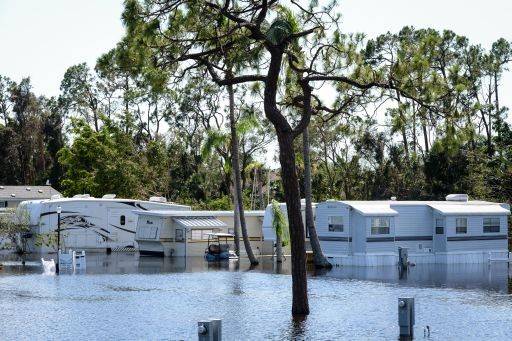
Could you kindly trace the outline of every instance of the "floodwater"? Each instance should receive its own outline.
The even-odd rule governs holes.
[[[512,336],[512,286],[506,264],[460,265],[417,265],[400,277],[395,267],[378,268],[346,267],[310,274],[308,283],[311,313],[304,321],[292,321],[291,316],[291,280],[288,262],[278,269],[268,259],[252,270],[246,262],[237,263],[209,264],[198,258],[180,259],[141,257],[131,254],[88,254],[86,272],[79,274],[44,275],[39,262],[28,260],[23,268],[18,261],[3,259],[4,267],[0,272],[0,340],[7,340],[193,340],[197,339],[197,321],[212,317],[223,319],[223,340],[398,340],[397,297],[414,297],[416,302],[416,339],[443,340],[510,340]],[[423,331],[426,325],[430,325],[431,337],[424,337]]]

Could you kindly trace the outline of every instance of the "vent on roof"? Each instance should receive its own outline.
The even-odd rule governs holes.
[[[392,196],[390,199],[390,200],[395,201],[397,200],[397,197],[396,196]]]
[[[90,195],[88,194],[76,194],[78,195],[74,195],[73,198],[90,198]]]
[[[104,199],[114,199],[116,196],[116,194],[106,194],[101,197]]]
[[[54,194],[56,195],[52,195],[50,199],[53,200],[60,199],[61,197],[61,195],[59,194]]]
[[[446,196],[446,201],[451,201],[466,202],[470,199],[469,198],[467,194],[450,194]]]
[[[11,197],[16,197],[16,194],[12,193],[11,192]]]
[[[26,187],[26,191],[31,191],[31,188],[30,187]]]
[[[38,193],[43,193],[43,191],[44,190],[40,189],[39,188]]]
[[[167,201],[165,197],[162,197],[154,196],[149,198],[149,201],[154,202],[166,203]]]
[[[0,186],[0,190],[3,190],[4,188],[4,186]]]

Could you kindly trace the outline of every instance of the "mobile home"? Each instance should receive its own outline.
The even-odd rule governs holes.
[[[409,249],[409,259],[416,263],[476,263],[490,260],[508,258],[507,221],[510,210],[509,205],[482,201],[469,201],[466,195],[448,195],[446,201],[326,201],[317,205],[315,224],[323,252],[335,263],[366,266],[379,265],[393,265],[397,263],[397,251],[399,247]]]
[[[53,196],[61,194],[51,186],[8,186],[0,185],[0,210],[7,208],[16,208],[22,201],[31,200],[36,200],[49,199]]]
[[[56,196],[48,200],[35,200],[22,202],[18,207],[18,214],[27,214],[32,234],[28,242],[32,252],[45,252],[54,251],[55,246],[41,241],[56,233],[58,225],[58,208],[60,208],[61,240],[63,248],[84,249],[91,251],[103,251],[129,249],[136,249],[135,235],[138,216],[133,213],[133,209],[146,210],[179,210],[188,211],[191,207],[166,202],[165,198],[153,197],[148,201],[115,198],[115,195],[106,195],[101,198],[94,198],[87,195],[78,195],[72,198],[63,198]]]
[[[183,256],[203,256],[207,243],[209,233],[225,233],[234,234],[234,211],[174,211],[170,210],[162,211],[148,211],[134,210],[134,214],[138,215],[137,233],[135,238],[139,246],[139,251],[142,255]],[[249,238],[253,251],[257,255],[261,254],[262,242],[263,238],[261,228],[264,211],[246,211],[245,215]],[[245,249],[242,240],[240,244],[242,257],[245,253]]]

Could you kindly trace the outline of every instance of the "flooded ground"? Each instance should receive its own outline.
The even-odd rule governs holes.
[[[326,340],[397,339],[397,297],[411,296],[416,298],[416,339],[423,339],[423,326],[431,326],[431,340],[510,340],[512,336],[512,302],[511,287],[506,264],[482,265],[417,265],[401,278],[394,267],[378,268],[346,267],[310,274],[309,287],[311,314],[303,321],[293,321],[290,316],[291,288],[288,263],[278,268],[268,260],[252,270],[246,262],[217,264],[208,264],[201,258],[178,259],[141,257],[129,254],[88,254],[87,269],[83,274],[53,276],[44,274],[38,261],[28,259],[24,268],[14,259],[3,259],[4,267],[0,272],[0,340],[20,339],[35,340],[57,339],[148,340],[197,340],[196,332],[197,320],[214,317],[223,319],[223,340],[260,340],[303,339]]]

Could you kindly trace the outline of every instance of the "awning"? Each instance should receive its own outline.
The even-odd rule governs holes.
[[[195,217],[191,216],[185,217],[173,217],[173,220],[177,223],[186,228],[196,228],[194,229],[203,228],[222,228],[228,226],[224,222],[212,216],[199,216]]]

